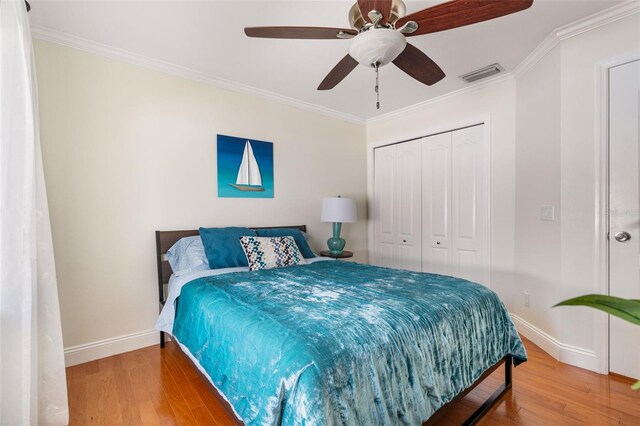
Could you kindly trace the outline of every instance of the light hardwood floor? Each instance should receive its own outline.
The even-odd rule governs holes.
[[[230,425],[237,423],[227,404],[214,395],[207,382],[175,344],[169,342],[164,350],[154,346],[68,368],[67,372],[71,425],[171,425],[175,424]],[[552,358],[528,340],[523,339],[529,355],[529,361],[515,368],[513,389],[479,424],[486,425],[640,425],[640,393],[630,390],[630,381],[615,377],[600,375],[560,363]],[[504,370],[501,368],[456,405],[442,424],[455,425],[467,417],[489,396],[502,380]]]

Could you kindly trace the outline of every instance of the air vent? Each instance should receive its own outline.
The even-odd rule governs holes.
[[[504,71],[504,68],[500,64],[496,63],[480,69],[479,69],[463,75],[459,77],[463,80],[468,83],[474,82],[478,80],[486,78]]]

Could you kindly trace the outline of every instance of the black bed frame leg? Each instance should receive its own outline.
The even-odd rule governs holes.
[[[165,333],[162,331],[160,331],[160,347],[163,348],[165,347]]]
[[[463,426],[469,426],[476,425],[479,420],[500,400],[500,398],[512,388],[512,355],[507,355],[504,362],[505,368],[505,382],[493,393],[491,397],[482,404],[463,424]]]

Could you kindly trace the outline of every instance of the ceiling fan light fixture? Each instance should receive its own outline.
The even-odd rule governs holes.
[[[391,62],[405,49],[407,42],[404,35],[394,30],[387,28],[373,28],[357,35],[352,41],[349,50],[349,54],[359,63],[368,67],[376,64],[380,67]]]

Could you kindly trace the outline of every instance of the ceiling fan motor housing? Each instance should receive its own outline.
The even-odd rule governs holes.
[[[368,67],[376,64],[381,67],[391,62],[404,50],[407,43],[406,39],[404,35],[392,29],[386,28],[373,28],[357,35],[351,42],[349,53],[357,62]]]

